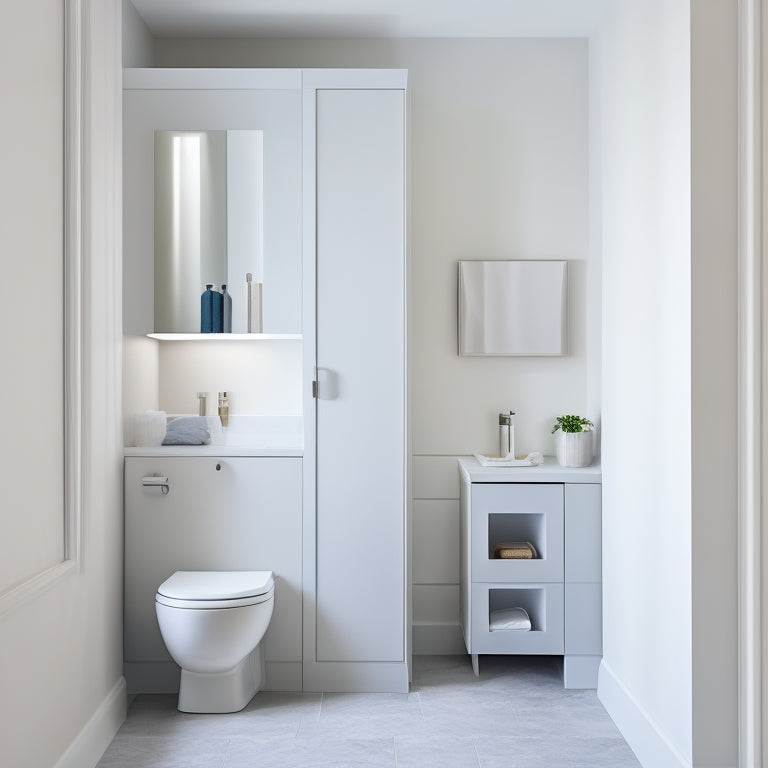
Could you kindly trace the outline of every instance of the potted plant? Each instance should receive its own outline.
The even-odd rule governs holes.
[[[593,457],[593,434],[594,424],[589,420],[580,416],[570,414],[557,417],[551,433],[555,434],[556,457],[561,466],[582,467],[590,465]]]

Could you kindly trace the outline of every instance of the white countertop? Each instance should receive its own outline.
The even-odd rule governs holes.
[[[303,448],[294,446],[277,447],[273,445],[268,447],[243,447],[215,445],[201,445],[199,446],[168,446],[146,447],[128,447],[124,449],[124,457],[196,457],[200,456],[219,457],[303,457]]]
[[[286,457],[303,457],[303,426],[301,416],[295,415],[256,415],[239,414],[230,416],[228,428],[223,429],[218,417],[208,416],[211,439],[210,444],[189,446],[153,446],[125,447],[123,456],[146,457],[184,457],[207,456],[234,457],[239,456]],[[188,416],[193,414],[169,414],[170,419],[179,415]]]
[[[559,466],[555,457],[545,456],[543,465],[527,467],[484,467],[472,456],[458,458],[459,465],[462,473],[470,482],[483,483],[500,483],[521,482],[525,483],[546,482],[579,483],[601,483],[601,468],[599,459],[595,459],[590,466],[581,468]]]

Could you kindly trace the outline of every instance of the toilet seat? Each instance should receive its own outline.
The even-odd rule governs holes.
[[[274,581],[272,571],[177,571],[157,588],[156,602],[170,607],[200,610],[240,607],[262,603],[272,598],[274,593]]]

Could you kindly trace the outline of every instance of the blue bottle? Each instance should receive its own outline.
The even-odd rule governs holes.
[[[206,288],[201,297],[201,333],[213,333],[214,293],[212,284],[206,284]]]
[[[232,333],[232,300],[231,295],[227,292],[225,284],[221,284],[221,292],[223,304],[223,314],[222,329],[224,333]]]

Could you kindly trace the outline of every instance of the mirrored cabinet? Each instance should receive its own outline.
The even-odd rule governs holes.
[[[271,338],[301,334],[302,273],[301,154],[301,73],[296,70],[251,70],[238,87],[207,88],[205,74],[195,78],[195,70],[135,70],[126,70],[124,81],[124,330],[129,335],[160,334],[159,338],[177,339],[201,332],[201,297],[207,286],[220,293],[224,284],[231,301],[231,335],[236,336],[250,332]],[[260,293],[259,317],[248,324],[248,275],[255,308],[256,291]]]

